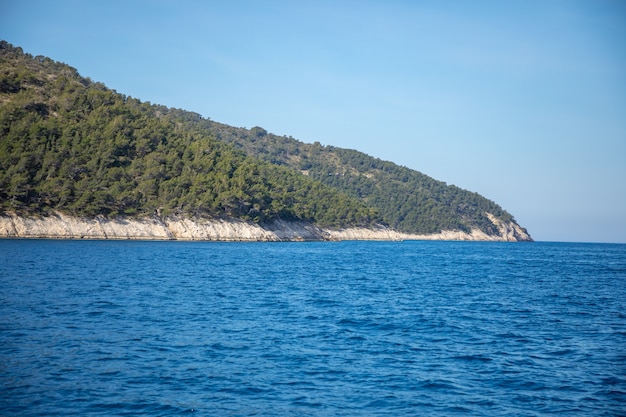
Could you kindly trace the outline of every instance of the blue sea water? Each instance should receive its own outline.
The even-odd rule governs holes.
[[[626,245],[546,243],[415,242],[238,243],[102,241],[0,240],[0,414],[20,416],[85,415],[312,416],[533,416],[556,415],[603,416],[626,415]]]

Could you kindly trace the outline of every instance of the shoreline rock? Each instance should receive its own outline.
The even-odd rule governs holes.
[[[0,238],[80,239],[156,240],[211,241],[248,241],[252,242],[289,241],[323,241],[368,240],[394,241],[407,240],[460,240],[483,241],[532,241],[529,235],[514,222],[504,223],[488,213],[489,218],[500,231],[500,236],[490,236],[477,229],[467,233],[460,231],[443,231],[439,233],[426,235],[402,233],[384,227],[366,228],[324,229],[308,223],[278,220],[268,225],[261,226],[255,223],[236,220],[187,218],[175,216],[168,217],[128,218],[123,217],[108,219],[101,216],[93,218],[80,218],[69,216],[59,212],[55,212],[48,216],[19,216],[13,212],[0,216]]]

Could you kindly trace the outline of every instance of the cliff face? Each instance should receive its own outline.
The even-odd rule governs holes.
[[[263,227],[255,223],[236,220],[206,219],[193,219],[178,217],[132,219],[128,218],[107,219],[103,217],[87,219],[68,216],[57,212],[50,216],[42,217],[26,217],[13,214],[0,216],[0,238],[49,238],[72,239],[116,239],[226,241],[313,241],[336,240],[463,240],[486,241],[528,241],[532,240],[528,234],[515,223],[503,223],[491,215],[490,218],[501,232],[499,236],[488,235],[477,229],[469,233],[458,231],[445,231],[436,234],[422,235],[401,233],[383,227],[369,228],[323,229],[307,223],[297,222],[276,221]]]

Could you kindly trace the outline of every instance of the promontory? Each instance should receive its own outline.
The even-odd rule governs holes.
[[[144,102],[115,91],[78,73],[76,69],[47,57],[31,55],[4,41],[0,41],[0,237],[36,238],[147,239],[278,241],[282,240],[417,239],[531,241],[530,235],[498,204],[478,194],[436,180],[420,172],[352,150],[299,141],[291,137],[272,134],[260,127],[238,128],[219,123],[192,112]]]

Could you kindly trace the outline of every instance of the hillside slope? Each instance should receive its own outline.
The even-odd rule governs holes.
[[[278,219],[310,222],[326,226],[367,225],[381,221],[376,213],[356,198],[295,171],[248,156],[198,129],[194,121],[198,116],[192,113],[149,104],[124,96],[82,77],[72,68],[43,57],[31,57],[5,43],[0,48],[0,209],[29,214],[59,211],[78,216],[144,216],[152,214],[234,218],[261,223]]]
[[[79,75],[75,69],[44,57],[34,57],[3,41],[0,45],[0,212],[29,215],[59,212],[79,217],[154,216],[236,219],[264,225],[280,220],[304,222],[331,228],[374,228],[382,224],[405,234],[424,235],[453,231],[469,234],[476,231],[486,238],[502,238],[508,233],[506,240],[531,240],[526,231],[519,227],[512,216],[495,203],[477,194],[435,180],[419,172],[368,156],[358,151],[304,143],[289,137],[273,135],[258,127],[250,129],[236,128],[206,119],[195,113],[142,102],[118,93]]]
[[[248,154],[261,158],[271,163],[285,165],[327,185],[331,186],[361,200],[378,211],[387,225],[399,231],[409,233],[436,233],[446,230],[458,230],[466,232],[476,228],[489,235],[499,234],[497,226],[490,220],[490,215],[504,222],[515,222],[514,217],[492,201],[477,194],[434,179],[420,172],[369,156],[359,151],[327,146],[322,146],[318,143],[306,144],[289,137],[273,135],[258,127],[250,129],[235,128],[208,120],[202,120],[206,132],[225,142],[231,143]]]

